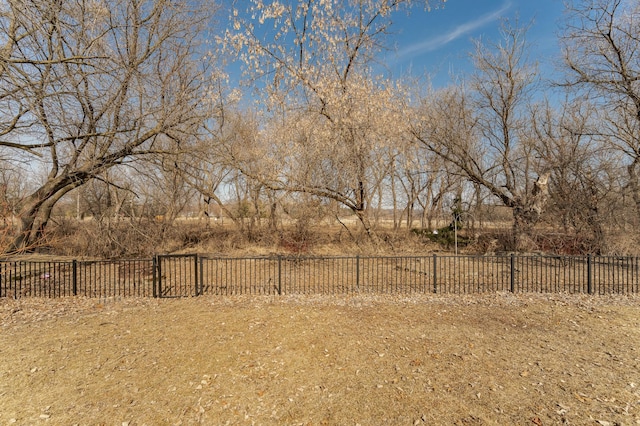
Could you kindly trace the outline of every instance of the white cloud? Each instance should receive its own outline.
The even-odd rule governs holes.
[[[472,21],[460,25],[447,33],[418,42],[401,49],[397,53],[397,58],[400,59],[410,56],[414,56],[436,50],[457,39],[500,18],[511,6],[510,1],[503,4],[501,8],[487,14],[483,15]]]

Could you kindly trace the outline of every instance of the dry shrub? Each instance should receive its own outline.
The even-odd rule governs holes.
[[[453,252],[453,244],[447,245],[431,239],[431,233],[377,229],[374,238],[369,237],[361,228],[327,224],[305,225],[294,223],[274,231],[265,226],[239,229],[229,224],[216,224],[212,226],[208,221],[178,221],[171,223],[148,219],[92,220],[56,219],[47,230],[43,243],[35,251],[54,255],[99,258],[120,258],[149,257],[155,254],[168,253],[202,253],[236,255],[304,254],[313,255],[396,255],[423,254],[438,251]],[[640,234],[631,232],[609,232],[604,238],[596,239],[588,235],[560,232],[556,230],[538,230],[532,237],[532,252],[566,255],[602,254],[607,255],[640,255]],[[472,232],[466,229],[459,232],[458,247],[461,253],[481,254],[507,252],[512,245],[511,229],[497,229]],[[0,234],[0,243],[3,236],[8,242],[8,234]]]
[[[2,225],[0,228],[0,251],[5,252],[9,249],[14,236],[10,225]]]
[[[537,246],[537,250],[546,253],[550,253],[564,255],[585,255],[589,254],[602,255],[629,256],[634,256],[640,254],[639,246],[640,240],[640,235],[632,232],[611,231],[599,238],[589,234],[577,233],[549,232],[540,232],[535,235],[535,241]]]
[[[531,252],[565,255],[585,255],[589,254],[602,255],[633,256],[640,255],[640,234],[630,232],[611,232],[601,238],[595,238],[590,235],[568,232],[560,232],[555,231],[537,231],[531,238]],[[480,254],[507,252],[512,240],[512,234],[507,230],[501,231],[481,232],[473,245],[469,247],[470,251]]]
[[[288,253],[297,254],[308,254],[310,251],[310,242],[308,238],[308,235],[302,236],[295,233],[283,233],[280,240],[279,247],[283,250]]]
[[[206,222],[176,222],[172,224],[150,220],[93,221],[89,220],[79,222],[69,219],[58,223],[51,229],[49,251],[58,255],[103,258],[148,257],[159,253],[211,253],[233,255],[305,254],[332,255],[422,253],[439,249],[437,245],[407,232],[384,230],[377,231],[375,239],[369,238],[363,230],[346,230],[340,226],[317,225],[313,226],[292,226],[275,232],[267,228],[235,229],[219,225],[211,226]]]
[[[589,236],[578,234],[556,233],[541,234],[537,239],[539,245],[542,251],[549,253],[568,255],[602,254],[604,250],[604,241],[595,239]]]
[[[513,238],[511,232],[504,230],[494,230],[477,233],[477,238],[474,238],[473,243],[466,248],[468,252],[479,254],[490,254],[494,253],[507,252],[513,243]]]
[[[106,220],[96,221],[92,220],[79,222],[72,220],[66,221],[52,229],[57,237],[52,241],[50,250],[62,255],[104,258],[147,257],[162,251],[166,245],[179,246],[174,241],[175,232],[169,224],[146,220]]]
[[[616,232],[609,232],[601,242],[602,246],[601,254],[605,255],[624,256],[636,256],[640,255],[640,236],[637,232],[621,231]]]
[[[252,242],[252,239],[246,233],[235,230],[230,230],[222,228],[211,231],[210,236],[206,241],[203,240],[199,245],[199,251],[209,253],[222,253],[227,254],[246,253],[250,253],[252,247],[256,248],[260,244],[256,242]]]
[[[161,253],[201,251],[208,246],[210,241],[226,240],[230,237],[226,231],[218,231],[214,228],[210,228],[198,223],[172,223],[147,219],[125,219],[116,221],[100,220],[88,220],[79,222],[75,220],[65,220],[50,230],[55,234],[55,238],[50,238],[50,251],[63,255],[103,258],[148,257]]]
[[[322,239],[321,231],[315,230],[306,225],[304,226],[299,226],[300,222],[298,222],[296,226],[291,230],[280,231],[280,235],[279,248],[283,250],[284,252],[294,254],[308,254],[314,251],[320,243]]]

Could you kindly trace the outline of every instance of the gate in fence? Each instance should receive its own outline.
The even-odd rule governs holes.
[[[156,290],[153,295],[156,297],[184,297],[197,296],[201,294],[199,277],[198,254],[186,254],[184,255],[159,255],[154,258],[157,270]]]

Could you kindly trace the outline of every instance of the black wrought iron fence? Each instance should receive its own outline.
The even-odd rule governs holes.
[[[618,293],[627,294],[640,293],[640,258],[605,256],[534,256],[528,255],[452,256],[435,254],[427,256],[273,257],[220,257],[189,255],[159,255],[151,259],[86,261],[44,261],[0,260],[0,298],[81,296],[101,298],[116,297],[183,297],[203,295],[270,294],[346,294],[351,293],[406,294],[421,293],[462,294],[507,291],[516,293],[547,292],[598,294]]]
[[[153,291],[156,282],[155,273],[156,269],[154,259],[136,259],[112,261],[105,260],[95,261],[6,261],[0,261],[0,297],[7,297],[16,298],[33,296],[38,297],[57,297],[74,296],[97,297],[130,297],[135,296],[142,297],[154,295]]]

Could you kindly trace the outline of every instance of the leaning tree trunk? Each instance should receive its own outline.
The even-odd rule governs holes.
[[[86,182],[86,179],[72,179],[59,178],[54,181],[50,181],[33,193],[22,200],[17,206],[19,222],[19,227],[16,235],[5,251],[10,253],[30,251],[36,248],[50,219],[53,208],[60,199],[69,192]]]
[[[512,242],[514,251],[529,251],[535,248],[536,244],[533,238],[533,230],[540,218],[548,199],[548,184],[549,174],[544,174],[535,181],[530,195],[524,200],[516,200],[513,209],[513,238]]]
[[[378,237],[372,225],[366,209],[357,208],[352,210],[356,215],[362,226],[366,234],[369,241],[373,243],[373,245],[377,247],[379,243]]]

